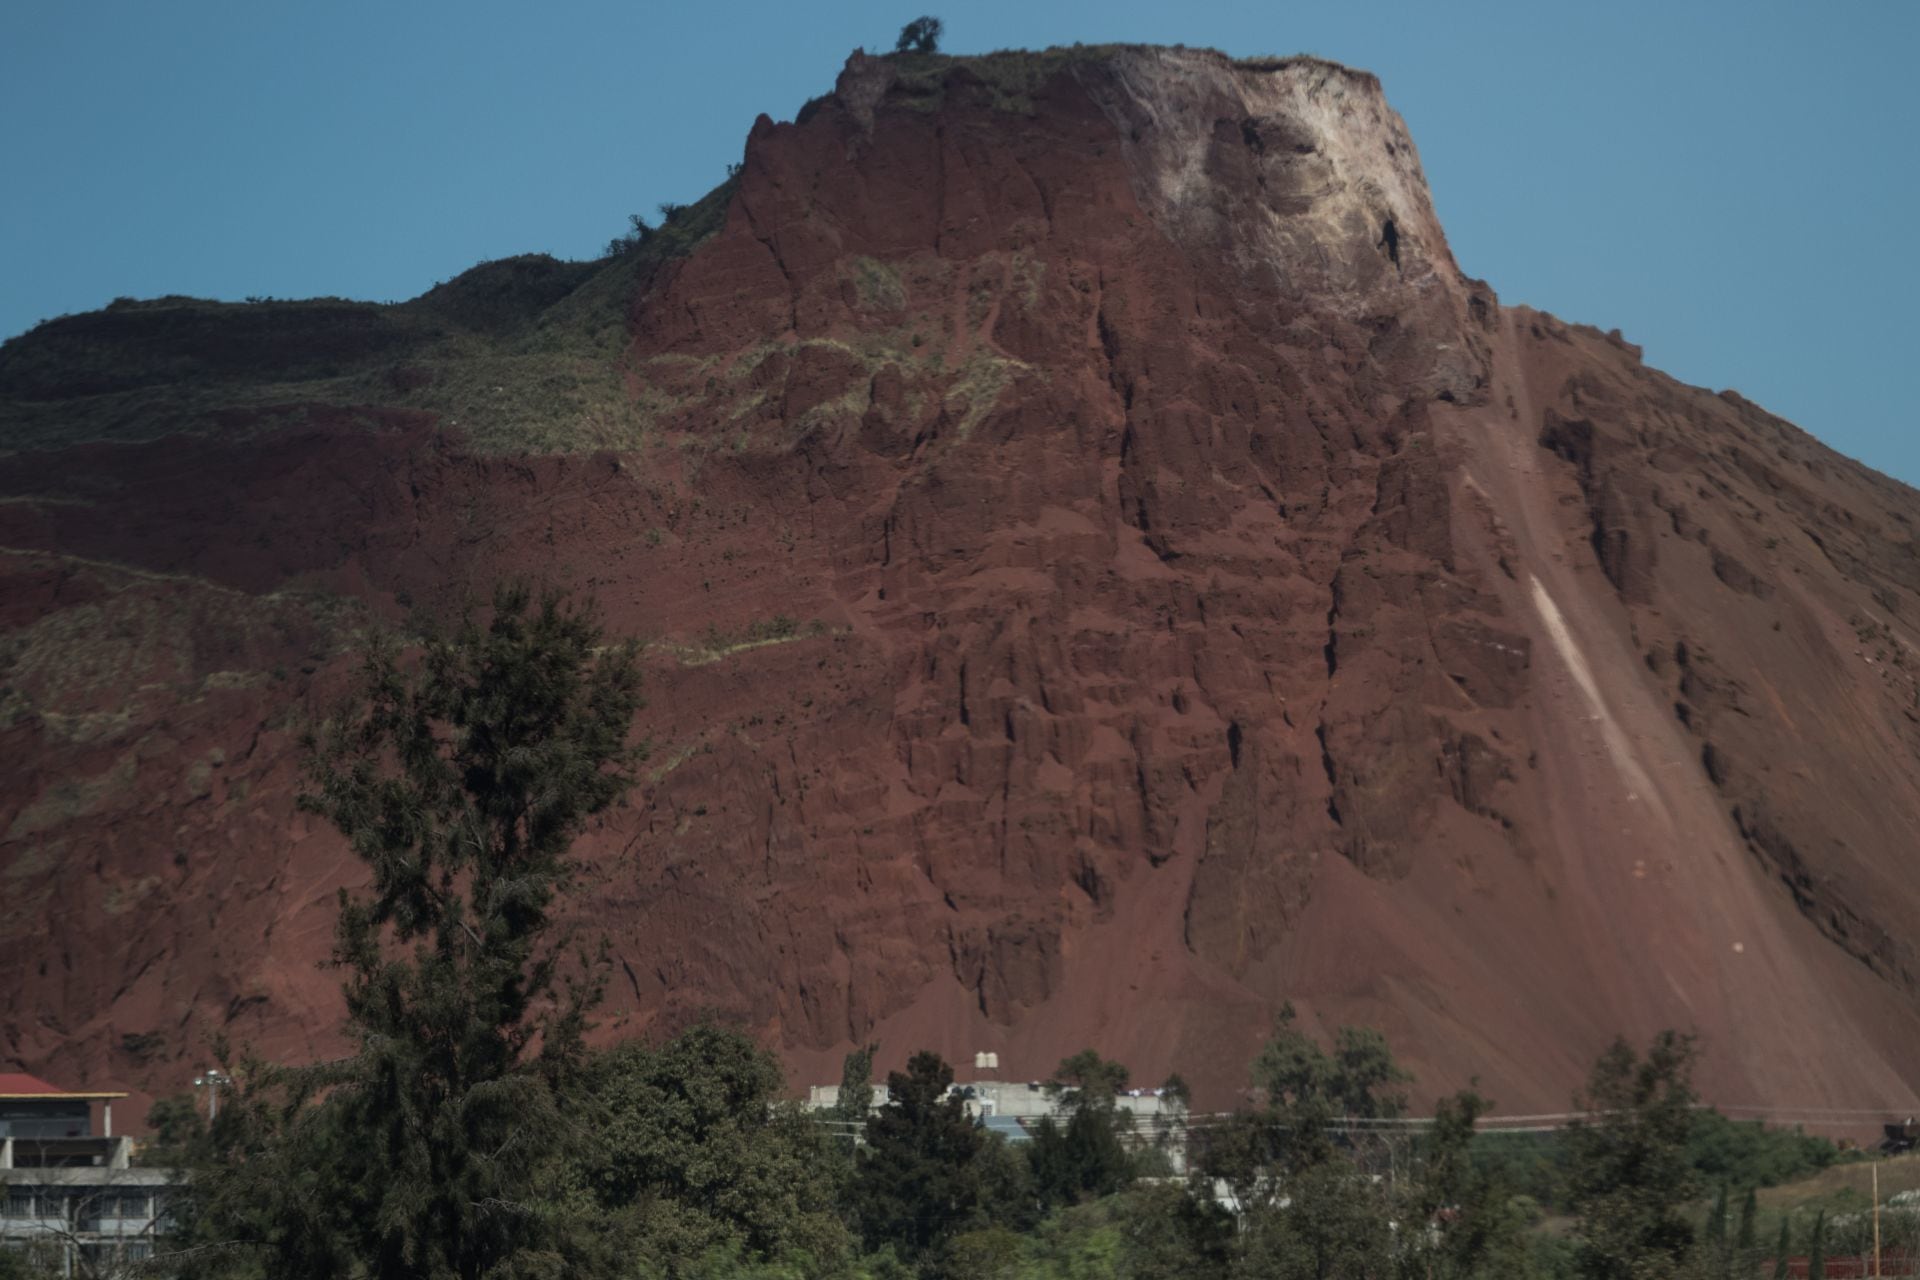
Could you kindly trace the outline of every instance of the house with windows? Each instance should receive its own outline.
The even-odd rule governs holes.
[[[29,1251],[64,1275],[110,1274],[117,1263],[133,1263],[149,1257],[172,1177],[170,1170],[136,1166],[131,1139],[113,1134],[112,1105],[126,1093],[67,1091],[28,1075],[0,1073],[0,1247]]]

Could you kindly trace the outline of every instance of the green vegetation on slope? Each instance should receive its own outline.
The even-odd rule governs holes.
[[[1709,1108],[1692,1111],[1685,1154],[1695,1178],[1704,1186],[1769,1188],[1804,1179],[1849,1157],[1832,1141],[1794,1129],[1771,1128],[1759,1122],[1732,1120]],[[1572,1159],[1563,1130],[1545,1133],[1485,1133],[1478,1138],[1474,1157],[1547,1213],[1561,1213],[1569,1202],[1568,1171]]]
[[[143,301],[121,299],[102,311],[54,319],[0,346],[0,440],[10,449],[54,448],[85,441],[154,439],[177,432],[233,435],[302,424],[319,408],[359,417],[370,430],[393,422],[386,410],[430,412],[456,427],[481,451],[502,453],[634,448],[646,433],[645,396],[636,401],[627,384],[627,310],[638,284],[667,261],[687,253],[719,227],[734,186],[730,179],[629,251],[597,262],[562,262],[538,254],[484,263],[408,302],[382,304],[333,299],[229,303],[174,297]]]

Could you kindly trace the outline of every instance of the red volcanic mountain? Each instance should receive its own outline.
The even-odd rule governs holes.
[[[179,1089],[214,1032],[290,1059],[330,1052],[340,1014],[327,955],[336,889],[358,873],[338,838],[295,811],[298,723],[340,688],[362,627],[447,607],[504,574],[539,574],[599,596],[613,628],[648,639],[651,759],[636,799],[590,835],[575,913],[617,959],[603,1035],[647,1034],[716,1011],[783,1049],[798,1081],[833,1079],[844,1048],[995,1050],[1015,1077],[1092,1044],[1151,1081],[1172,1068],[1226,1099],[1285,998],[1313,1024],[1380,1026],[1433,1093],[1476,1076],[1505,1111],[1558,1107],[1608,1038],[1676,1026],[1704,1035],[1706,1093],[1724,1104],[1912,1108],[1920,1058],[1912,836],[1920,816],[1920,498],[1739,398],[1674,383],[1620,339],[1500,303],[1452,261],[1408,134],[1371,76],[1309,58],[1240,63],[1200,50],[1076,49],[972,59],[856,57],[794,123],[757,122],[735,179],[608,261],[490,263],[407,304],[131,302],[45,324],[0,351],[0,1059],[67,1082]]]

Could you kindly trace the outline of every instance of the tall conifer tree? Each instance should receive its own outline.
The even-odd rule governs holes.
[[[571,843],[631,786],[638,752],[628,741],[640,689],[633,645],[606,646],[592,609],[515,586],[497,591],[486,620],[470,615],[410,652],[388,638],[369,648],[352,698],[307,739],[311,788],[301,805],[331,821],[370,873],[364,893],[342,891],[333,963],[343,971],[352,1054],[323,1068],[255,1070],[252,1087],[220,1116],[228,1130],[186,1205],[192,1242],[215,1264],[297,1280],[458,1280],[574,1272],[568,1219],[548,1182],[571,1133],[568,1090],[581,1067],[587,1014],[600,993],[593,964],[567,976],[565,939],[554,936],[549,911],[571,876]]]

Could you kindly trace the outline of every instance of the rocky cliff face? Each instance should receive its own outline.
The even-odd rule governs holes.
[[[844,1047],[997,1049],[1010,1075],[1035,1076],[1090,1043],[1152,1080],[1174,1067],[1225,1102],[1283,998],[1322,1022],[1381,1026],[1434,1093],[1476,1076],[1506,1110],[1558,1105],[1608,1038],[1676,1025],[1705,1035],[1708,1093],[1721,1102],[1912,1108],[1920,1030],[1909,839],[1920,810],[1919,499],[1742,400],[1673,383],[1622,340],[1501,304],[1453,264],[1407,132],[1372,77],[1309,58],[1238,64],[1209,52],[1118,47],[947,61],[861,58],[791,125],[759,120],[704,241],[603,268],[498,263],[405,307],[150,305],[52,323],[0,351],[10,453],[0,457],[0,860],[3,1053],[50,1077],[174,1088],[213,1031],[292,1057],[327,1050],[338,1014],[325,956],[335,888],[357,874],[338,841],[293,812],[295,724],[340,685],[355,629],[516,572],[595,591],[615,627],[650,639],[647,785],[587,842],[579,920],[610,935],[617,964],[605,1036],[643,1033],[717,1011],[784,1048],[799,1080],[833,1078]]]

